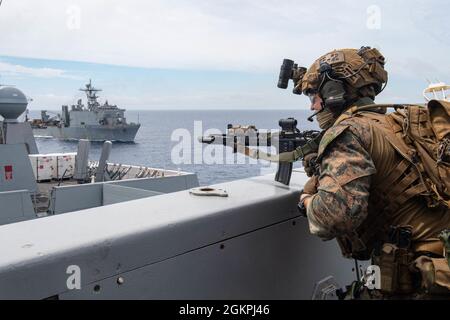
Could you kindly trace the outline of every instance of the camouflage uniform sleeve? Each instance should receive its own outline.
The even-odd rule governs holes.
[[[370,129],[344,122],[341,124],[349,126],[327,146],[322,156],[318,192],[312,197],[307,208],[310,232],[326,240],[349,233],[356,229],[367,216],[367,211],[371,178],[376,171],[375,166],[368,151],[370,136]]]

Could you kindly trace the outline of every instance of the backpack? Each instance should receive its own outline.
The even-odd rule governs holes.
[[[426,198],[429,207],[436,207],[440,205],[450,208],[450,101],[444,100],[430,100],[426,106],[414,105],[375,104],[360,106],[353,106],[346,111],[336,120],[335,124],[340,122],[360,112],[376,109],[380,110],[394,107],[395,111],[386,115],[388,121],[393,130],[396,137],[395,147],[400,154],[417,168],[423,185],[427,189],[425,193],[420,194]]]
[[[419,170],[422,180],[428,190],[427,195],[428,207],[435,207],[440,204],[450,208],[450,101],[440,100],[430,100],[426,107],[416,105],[392,106],[396,111],[387,115],[388,119],[393,127],[396,135],[404,141],[408,147],[409,151],[414,150],[412,157],[415,161]]]

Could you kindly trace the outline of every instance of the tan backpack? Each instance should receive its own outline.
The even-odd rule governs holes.
[[[394,106],[395,112],[388,114],[388,118],[393,126],[397,137],[401,137],[410,150],[415,150],[413,157],[416,161],[423,181],[428,190],[428,206],[433,207],[442,204],[450,208],[450,102],[442,100],[430,100],[426,107],[416,105]]]
[[[387,118],[396,136],[394,146],[400,154],[417,168],[426,191],[420,195],[425,196],[429,207],[435,207],[439,205],[443,205],[450,208],[450,101],[440,100],[430,100],[426,107],[417,105],[406,105],[376,104],[352,107],[346,111],[336,120],[335,124],[347,119],[360,112],[378,109],[394,108],[395,112],[387,114]]]

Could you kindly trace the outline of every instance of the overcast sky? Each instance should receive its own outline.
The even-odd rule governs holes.
[[[335,48],[370,46],[378,47],[387,59],[386,67],[390,76],[388,87],[379,98],[379,102],[421,102],[421,90],[427,85],[426,79],[450,82],[450,65],[448,57],[450,44],[449,1],[357,1],[337,0],[333,1],[227,0],[126,0],[3,0],[0,10],[0,83],[14,84],[34,99],[29,108],[59,108],[61,104],[73,103],[80,94],[76,91],[90,78],[103,89],[102,96],[110,101],[131,109],[174,108],[307,108],[307,99],[275,87],[282,58],[291,58],[308,67],[319,56]]]

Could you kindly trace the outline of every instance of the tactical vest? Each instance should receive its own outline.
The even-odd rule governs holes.
[[[375,105],[350,108],[337,119],[333,127],[326,132],[319,147],[320,158],[332,141],[348,128],[350,124],[346,125],[345,120],[352,118],[370,129],[371,141],[368,151],[375,165],[377,173],[372,176],[369,204],[369,213],[367,218],[353,234],[342,236],[337,239],[344,256],[365,260],[369,259],[376,247],[384,242],[390,226],[396,212],[414,198],[420,197],[424,199],[429,207],[450,206],[450,162],[446,157],[450,156],[450,145],[447,140],[450,136],[450,103],[434,101],[430,102],[435,109],[435,127],[429,112],[426,108],[418,106],[407,106]],[[387,115],[379,112],[373,112],[388,107],[396,107],[396,112]],[[434,219],[429,214],[428,219]]]

